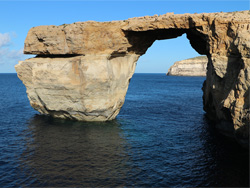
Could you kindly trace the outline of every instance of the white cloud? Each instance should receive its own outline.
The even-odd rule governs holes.
[[[0,48],[2,48],[2,47],[10,44],[11,40],[11,38],[10,33],[2,33],[4,34],[0,33]]]
[[[12,44],[11,40],[11,36],[15,37],[15,34],[13,33],[0,33],[0,64],[11,64],[9,65],[17,64],[18,61],[26,59],[25,55],[23,53],[23,49],[15,50],[16,49],[11,49]],[[1,69],[0,71],[1,73]]]
[[[8,51],[7,56],[8,58],[15,59],[20,59],[18,60],[22,59],[23,55],[24,57],[23,50],[24,49],[19,49],[21,50],[14,50]]]
[[[10,64],[15,63],[15,65],[18,61],[23,60],[25,59],[25,55],[23,53],[23,49],[17,50],[11,50],[8,48],[0,48],[0,64],[5,64],[3,63]]]

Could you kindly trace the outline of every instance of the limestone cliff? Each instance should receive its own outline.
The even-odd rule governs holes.
[[[48,58],[42,57],[32,58],[19,63],[16,67],[19,77],[22,80],[26,87],[31,106],[42,114],[49,114],[55,117],[73,119],[87,121],[102,121],[111,120],[115,118],[119,112],[124,102],[130,78],[132,77],[138,57],[132,54],[124,58],[120,57],[108,60],[108,57],[104,55],[92,55],[68,57],[58,57]]]
[[[175,62],[169,69],[167,73],[167,75],[180,76],[206,76],[206,73],[208,60],[206,56],[199,56],[197,57],[188,59]]]
[[[123,21],[101,22],[88,21],[58,26],[42,26],[31,28],[25,41],[24,53],[38,55],[37,57],[21,62],[16,66],[18,77],[22,80],[26,87],[31,106],[40,112],[57,117],[91,121],[102,121],[114,119],[119,112],[124,101],[130,78],[133,74],[138,58],[145,53],[155,40],[169,39],[178,37],[186,33],[192,47],[199,53],[208,57],[208,65],[207,78],[203,88],[204,94],[203,98],[205,111],[210,118],[216,121],[216,127],[226,134],[233,136],[244,145],[248,144],[250,118],[249,113],[250,62],[250,11],[240,11],[242,12],[189,14],[177,15],[170,13],[163,15],[148,16],[128,19]]]

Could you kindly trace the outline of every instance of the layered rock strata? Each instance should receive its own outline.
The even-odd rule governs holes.
[[[178,76],[206,76],[208,59],[207,58],[206,56],[199,56],[195,58],[192,58],[175,62],[169,69],[167,73],[167,75]]]
[[[88,21],[58,26],[42,26],[31,28],[25,41],[24,54],[36,54],[37,57],[21,62],[16,66],[18,77],[22,80],[26,87],[31,106],[42,113],[57,117],[91,121],[104,121],[114,119],[122,106],[130,79],[134,71],[137,59],[157,40],[176,38],[186,33],[192,47],[199,53],[208,57],[208,64],[207,79],[203,86],[204,96],[204,109],[209,117],[217,122],[217,127],[226,134],[234,137],[243,144],[247,144],[249,135],[249,97],[250,75],[250,11],[241,11],[243,12],[190,14],[177,15],[170,13],[163,15],[148,16],[128,19],[123,21],[101,22]]]

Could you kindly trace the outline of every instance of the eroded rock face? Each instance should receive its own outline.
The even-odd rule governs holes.
[[[169,69],[167,73],[167,75],[178,76],[206,76],[208,59],[207,58],[206,56],[198,56],[200,57],[192,58],[175,62]]]
[[[119,57],[112,59],[105,55],[91,55],[62,58],[32,58],[19,63],[16,67],[19,78],[22,80],[26,87],[31,106],[42,114],[49,114],[55,117],[73,119],[85,121],[105,121],[114,119],[119,112],[124,102],[130,78],[132,77],[138,56],[132,54],[125,57]]]
[[[225,56],[218,56],[217,54],[213,54],[209,59],[208,67],[207,78],[203,86],[203,90],[204,92],[203,97],[204,109],[207,113],[208,117],[216,122],[216,127],[224,134],[231,137],[235,137],[244,147],[249,148],[249,134],[250,112],[249,90],[250,84],[250,59],[245,57]]]
[[[129,81],[133,73],[137,59],[157,40],[175,38],[186,33],[192,47],[199,53],[208,57],[208,64],[207,79],[203,86],[204,96],[204,108],[210,118],[217,122],[217,127],[225,133],[235,137],[243,144],[248,143],[249,127],[250,120],[249,115],[250,57],[250,11],[241,11],[243,12],[191,14],[175,15],[171,13],[158,16],[147,16],[120,21],[106,22],[82,22],[58,26],[40,26],[31,29],[25,41],[24,53],[38,55],[38,57],[20,62],[16,67],[18,75],[27,88],[27,93],[32,106],[42,113],[49,114],[56,117],[68,118],[91,121],[102,121],[114,119],[123,104]]]

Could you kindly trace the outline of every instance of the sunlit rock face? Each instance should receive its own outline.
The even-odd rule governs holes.
[[[207,58],[206,56],[199,56],[197,57],[188,59],[175,62],[169,69],[167,73],[167,75],[178,76],[206,76],[208,59]]]
[[[18,75],[25,85],[31,105],[39,112],[57,117],[67,118],[90,121],[104,121],[114,119],[122,106],[130,79],[134,71],[137,59],[145,53],[155,40],[169,39],[178,37],[186,33],[192,47],[199,53],[208,56],[208,64],[207,79],[203,86],[204,96],[204,109],[209,117],[217,122],[217,127],[226,134],[234,136],[243,144],[248,143],[249,127],[250,118],[249,113],[250,60],[250,11],[241,11],[243,12],[219,13],[187,14],[177,15],[170,13],[163,15],[148,16],[128,19],[123,21],[101,22],[88,21],[58,26],[42,26],[31,28],[25,41],[24,53],[39,55],[34,58],[20,62],[16,67]]]
[[[91,55],[70,57],[40,58],[33,58],[19,63],[19,64],[16,68],[19,78],[22,80],[26,87],[31,106],[42,114],[49,114],[55,117],[73,119],[87,121],[102,121],[111,120],[115,118],[119,112],[124,102],[130,78],[131,78],[134,72],[135,66],[138,56],[132,54],[125,57],[119,57],[111,59],[105,55]]]

